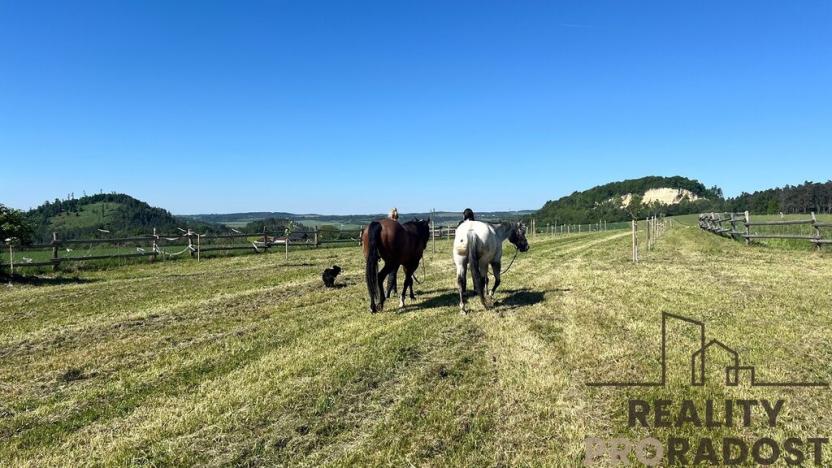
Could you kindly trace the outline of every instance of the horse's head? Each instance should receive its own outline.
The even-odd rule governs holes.
[[[516,222],[513,226],[508,239],[511,243],[515,245],[520,252],[524,252],[528,251],[529,247],[525,234],[526,230],[526,226],[520,222]]]

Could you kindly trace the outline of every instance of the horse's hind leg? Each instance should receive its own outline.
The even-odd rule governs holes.
[[[496,290],[501,282],[500,276],[501,268],[501,261],[493,261],[491,265],[494,277],[494,283],[490,292],[491,297],[493,298]]]
[[[457,283],[459,295],[459,305],[461,314],[466,314],[466,305],[465,300],[467,267],[466,269],[467,257],[462,257],[458,258],[454,257],[457,271]]]
[[[395,271],[390,272],[387,278],[387,287],[386,298],[390,299],[390,297],[393,292],[397,292],[397,270],[393,270]]]
[[[405,304],[405,297],[409,287],[412,292],[413,282],[413,270],[406,267],[404,268],[405,274],[405,278],[402,291],[400,297],[400,308],[403,308]]]
[[[488,264],[487,262],[479,266],[481,274],[481,283],[477,289],[483,306],[487,309],[491,309],[493,306],[493,302],[490,297],[487,296],[487,286]]]
[[[398,265],[393,265],[386,263],[382,269],[378,274],[378,282],[379,296],[380,300],[376,307],[377,311],[382,311],[385,302],[384,281],[385,279],[391,271],[395,271],[398,267]]]

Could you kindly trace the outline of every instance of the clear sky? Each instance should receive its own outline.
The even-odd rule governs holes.
[[[178,214],[261,210],[330,213],[382,212],[395,205],[402,211],[459,210],[468,205],[477,210],[535,209],[550,199],[605,182],[648,175],[685,175],[723,188],[727,194],[832,177],[832,3],[828,1],[494,1],[228,1],[0,1],[0,203],[24,209],[69,193],[122,191]]]

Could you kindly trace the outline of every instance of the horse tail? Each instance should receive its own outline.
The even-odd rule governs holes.
[[[381,224],[376,221],[372,221],[367,228],[367,254],[365,274],[369,295],[370,293],[371,306],[375,309],[374,305],[377,298],[380,303],[378,281],[378,269],[379,253],[378,248],[381,236]]]
[[[474,285],[474,289],[477,294],[481,294],[482,274],[479,268],[480,255],[478,238],[473,230],[470,230],[467,234],[468,265],[471,272]]]

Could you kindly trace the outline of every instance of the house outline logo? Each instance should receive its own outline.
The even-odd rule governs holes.
[[[740,372],[745,370],[750,376],[750,387],[830,387],[828,382],[789,381],[781,382],[772,382],[758,381],[756,377],[756,367],[749,365],[741,365],[739,353],[719,340],[713,339],[706,342],[705,323],[691,318],[667,312],[662,312],[661,329],[661,376],[659,381],[629,382],[625,381],[590,382],[586,385],[593,387],[664,387],[667,380],[667,357],[666,353],[667,335],[667,323],[669,319],[681,321],[698,327],[699,333],[699,347],[690,357],[690,386],[704,386],[706,381],[706,361],[708,349],[712,347],[720,348],[730,355],[732,364],[725,367],[725,386],[739,386]]]

